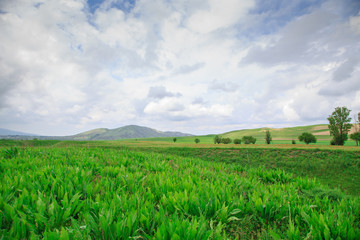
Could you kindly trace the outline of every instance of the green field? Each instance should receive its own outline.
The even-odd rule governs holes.
[[[241,146],[233,148],[211,144],[182,144],[151,142],[134,140],[130,141],[84,141],[80,142],[66,141],[0,141],[0,174],[1,179],[0,200],[0,235],[2,239],[275,239],[360,239],[360,191],[358,186],[360,171],[359,151],[354,147],[342,147],[335,150],[315,149],[301,144],[300,149],[275,147],[266,149],[266,145]]]

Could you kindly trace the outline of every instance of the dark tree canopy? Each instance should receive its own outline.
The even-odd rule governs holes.
[[[232,142],[233,141],[229,138],[222,138],[221,141],[221,143],[226,144],[228,144]]]
[[[350,135],[350,138],[355,141],[356,141],[356,145],[359,146],[360,138],[360,114],[359,112],[357,118],[355,115],[355,125],[354,123],[355,132]]]
[[[269,130],[267,130],[265,134],[265,140],[267,144],[270,144],[272,140],[271,134]]]
[[[221,142],[221,136],[220,138],[217,134],[214,138],[214,143],[216,144],[220,144]]]
[[[252,136],[243,136],[242,138],[242,142],[244,142],[244,144],[251,144],[249,143],[255,144],[256,140],[256,138]]]
[[[241,139],[234,139],[233,142],[235,144],[241,144]]]
[[[360,132],[356,132],[352,134],[351,133],[350,138],[355,141],[356,141],[356,145],[359,146],[360,138]]]
[[[333,137],[332,144],[337,145],[344,145],[345,142],[348,138],[348,132],[350,131],[352,124],[350,124],[351,120],[351,117],[349,117],[350,113],[351,110],[350,110],[345,107],[337,107],[331,115],[327,118],[329,122],[329,123],[328,127],[330,131],[330,135],[334,136]]]
[[[302,133],[299,137],[298,136],[299,141],[305,142],[307,144],[312,143],[316,143],[317,141],[316,137],[312,134],[307,132]]]

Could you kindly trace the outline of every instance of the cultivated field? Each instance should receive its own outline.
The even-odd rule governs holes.
[[[0,236],[5,239],[178,239],[360,239],[360,190],[356,185],[360,180],[360,154],[356,147],[341,147],[325,146],[331,150],[301,145],[291,146],[243,145],[237,147],[226,145],[154,142],[140,141],[93,141],[89,142],[53,141],[0,141],[0,176],[1,180],[0,199]]]

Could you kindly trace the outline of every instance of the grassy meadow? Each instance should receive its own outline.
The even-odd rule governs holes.
[[[0,182],[0,233],[1,239],[360,239],[360,154],[360,147],[298,144],[244,145],[225,144],[217,145],[208,143],[153,141],[135,139],[126,141],[44,141],[40,140],[22,141],[0,140]],[[204,140],[213,138],[207,135]]]

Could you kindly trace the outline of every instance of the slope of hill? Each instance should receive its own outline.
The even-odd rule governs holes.
[[[179,132],[164,132],[149,128],[135,125],[128,125],[120,128],[112,129],[101,128],[92,130],[75,135],[69,137],[75,140],[115,140],[119,139],[140,138],[144,138],[167,137],[174,137],[191,136],[191,134],[187,134]]]
[[[269,130],[274,141],[275,140],[293,140],[291,139],[297,140],[299,135],[300,135],[304,132],[309,132],[316,136],[318,140],[330,140],[331,138],[327,124],[318,124],[320,125],[301,126],[297,127],[281,128],[267,128],[249,129],[233,131],[222,134],[221,133],[221,137],[228,137],[233,139],[236,138],[240,138],[244,136],[253,136],[259,139],[263,139],[265,135],[265,130]]]

